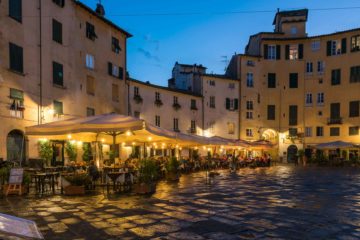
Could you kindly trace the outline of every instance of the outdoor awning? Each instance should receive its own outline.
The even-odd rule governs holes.
[[[322,143],[315,146],[316,149],[322,149],[320,150],[331,149],[339,149],[350,148],[354,148],[357,146],[354,144],[349,142],[337,141],[333,141],[335,142]]]

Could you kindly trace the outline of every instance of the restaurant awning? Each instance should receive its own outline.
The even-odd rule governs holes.
[[[315,146],[315,148],[323,150],[328,149],[338,149],[351,148],[355,148],[356,146],[355,144],[348,142],[339,141],[336,141],[332,142],[322,143]]]

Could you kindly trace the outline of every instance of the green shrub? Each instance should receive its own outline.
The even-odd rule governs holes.
[[[75,144],[69,141],[67,141],[65,145],[65,149],[66,153],[70,160],[71,161],[76,161],[77,157],[77,149]]]
[[[41,158],[45,161],[46,165],[48,165],[49,166],[53,157],[53,148],[50,142],[46,140],[43,140],[39,141],[39,154]]]
[[[168,161],[167,162],[165,166],[166,171],[169,173],[177,173],[179,170],[180,162],[175,158],[177,157],[173,157]]]
[[[143,159],[139,161],[139,182],[148,184],[153,182],[156,181],[156,180],[158,176],[158,169],[156,164],[154,160],[150,159]]]
[[[88,174],[76,174],[72,175],[64,176],[65,180],[67,180],[71,185],[76,186],[83,186],[87,185],[91,183],[91,180]]]

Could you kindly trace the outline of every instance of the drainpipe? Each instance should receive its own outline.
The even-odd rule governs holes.
[[[42,4],[41,0],[39,0],[39,72],[39,96],[38,115],[38,124],[42,124],[43,116],[43,101],[42,82]]]

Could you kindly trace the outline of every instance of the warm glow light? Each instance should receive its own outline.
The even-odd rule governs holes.
[[[206,150],[206,148],[207,147],[203,146],[203,150]]]
[[[198,150],[198,147],[193,148],[196,150]]]
[[[131,136],[132,134],[130,130],[129,129],[126,133],[127,136]]]
[[[71,144],[75,144],[76,142],[76,140],[71,140],[70,142]]]
[[[54,109],[49,109],[48,112],[49,115],[54,115],[55,113]]]
[[[79,141],[77,142],[78,146],[80,146],[84,143],[81,141]]]
[[[72,138],[72,135],[70,134],[68,134],[67,138],[70,139]]]
[[[148,137],[148,141],[151,141],[152,139],[152,137]]]
[[[209,151],[211,151],[211,148],[206,149]]]
[[[103,137],[101,140],[104,144],[105,140]]]
[[[182,150],[182,147],[178,148],[181,150]]]
[[[123,141],[122,146],[125,146],[126,143],[124,142]]]
[[[39,141],[42,142],[47,142],[49,140],[46,138],[40,138]]]
[[[132,142],[132,145],[135,145],[135,142]]]

